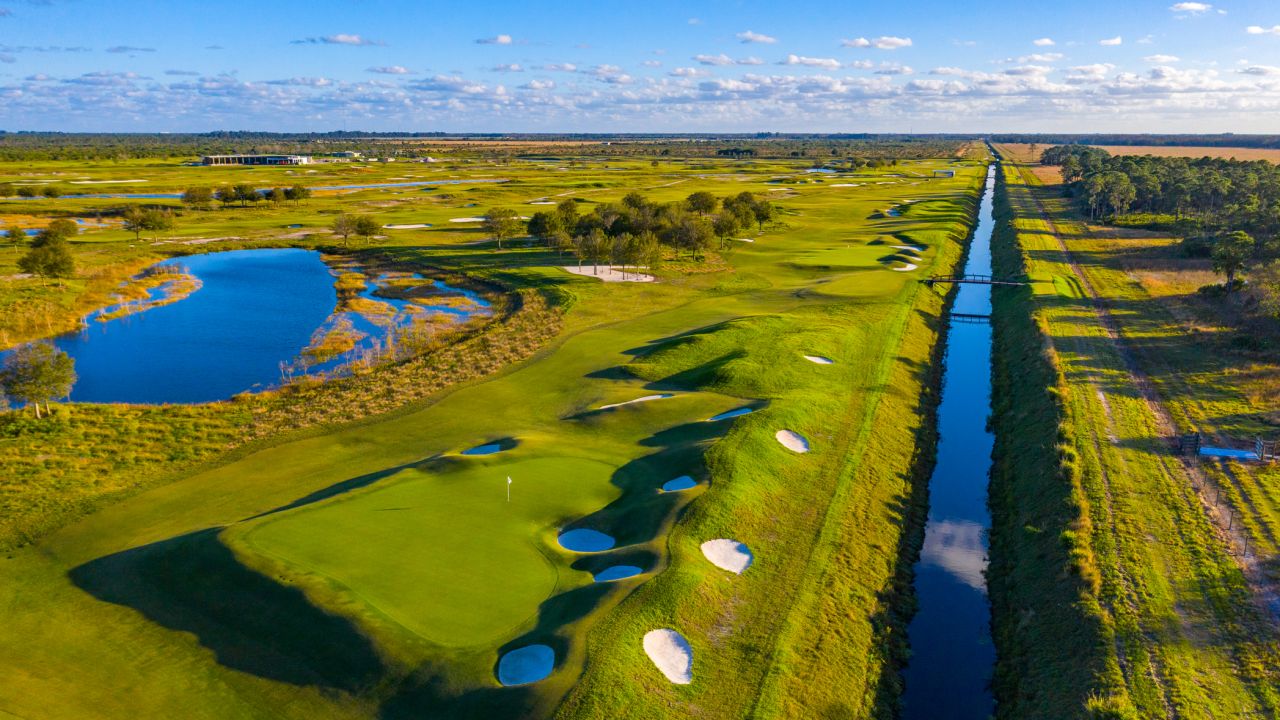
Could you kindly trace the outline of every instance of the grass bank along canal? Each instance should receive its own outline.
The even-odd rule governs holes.
[[[986,425],[991,401],[991,329],[988,323],[958,323],[953,318],[947,331],[945,369],[937,422],[939,434],[936,464],[929,482],[929,509],[923,545],[914,573],[917,611],[907,631],[912,654],[905,670],[904,717],[935,720],[946,718],[985,720],[995,710],[990,685],[995,657],[990,630],[990,604],[986,592],[987,534],[990,524],[987,493],[993,438]],[[997,166],[990,166],[963,274],[991,274],[990,240],[994,225],[992,198]],[[990,316],[991,285],[960,284],[950,312],[967,316]]]

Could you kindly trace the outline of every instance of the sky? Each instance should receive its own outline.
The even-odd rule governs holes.
[[[703,1],[479,2],[288,0],[219,3],[130,0],[0,0],[0,129],[120,132],[265,131],[628,132],[1112,132],[1280,133],[1280,0],[1224,0],[1212,3],[1135,0],[962,0],[710,2]]]

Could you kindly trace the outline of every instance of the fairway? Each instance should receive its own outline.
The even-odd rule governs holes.
[[[300,211],[287,207],[193,213],[195,237],[241,236],[199,250],[278,244],[313,212],[354,206],[374,210],[381,225],[430,225],[395,230],[360,254],[405,268],[427,267],[503,288],[545,292],[564,308],[560,326],[521,362],[426,393],[402,410],[266,439],[223,462],[188,461],[178,473],[141,483],[111,457],[90,460],[128,496],[16,553],[0,570],[0,601],[14,609],[0,637],[0,668],[40,667],[0,684],[2,705],[22,710],[36,698],[60,696],[53,717],[75,717],[94,705],[120,667],[159,673],[187,690],[113,696],[111,715],[204,706],[205,716],[410,717],[426,703],[443,717],[658,716],[668,701],[716,706],[715,717],[739,717],[750,703],[797,709],[812,701],[781,667],[751,660],[761,643],[794,653],[819,629],[851,635],[850,644],[825,650],[802,673],[835,687],[854,685],[866,709],[877,706],[873,687],[898,670],[894,661],[869,652],[888,640],[870,620],[882,601],[865,600],[853,615],[830,616],[822,605],[824,591],[892,599],[900,545],[912,541],[895,514],[914,492],[929,375],[914,368],[930,364],[944,296],[916,282],[959,258],[985,165],[946,159],[907,161],[858,188],[834,188],[783,162],[658,165],[618,159],[557,173],[535,164],[454,166],[444,173],[478,181],[447,192],[376,187],[316,198]],[[567,259],[527,241],[499,251],[477,229],[447,221],[487,206],[572,194],[588,209],[637,189],[659,200],[678,200],[701,188],[724,197],[747,189],[766,194],[779,176],[796,179],[779,195],[780,219],[702,261],[673,257],[654,283],[607,283],[561,270]],[[677,626],[695,653],[693,681],[676,696],[641,650],[645,632]],[[505,654],[532,645],[551,649],[552,674],[531,684],[502,688],[497,669]],[[241,413],[260,414],[289,401],[269,395],[201,406],[198,427],[219,427]],[[608,550],[576,553],[558,542],[562,532],[578,528],[604,533]],[[110,229],[86,232],[82,244],[114,256],[131,251]],[[711,562],[701,547],[716,538],[741,544],[747,555]],[[175,187],[203,168],[153,170],[149,187]],[[93,617],[100,630],[89,638],[48,617]],[[54,516],[24,488],[25,517],[74,518],[77,510]],[[510,319],[500,313],[470,341],[479,349]],[[847,561],[864,568],[854,576],[830,576],[820,568]],[[17,598],[36,589],[51,601],[36,613]],[[88,407],[111,433],[121,409]],[[871,432],[876,416],[911,431],[883,436]],[[442,373],[461,362],[428,357],[421,367]],[[956,178],[922,180],[936,166],[958,169]],[[371,167],[367,181],[415,175]],[[286,242],[308,248],[330,240],[323,233]],[[172,466],[142,458],[131,465],[155,473]],[[230,168],[229,175],[289,171]],[[62,674],[81,678],[75,687],[51,679]],[[160,252],[176,243],[161,239],[146,248]],[[86,503],[105,488],[85,484]],[[664,700],[637,704],[639,691]],[[274,657],[269,669],[246,658]],[[753,412],[712,420],[740,407]],[[708,641],[728,631],[731,644]]]

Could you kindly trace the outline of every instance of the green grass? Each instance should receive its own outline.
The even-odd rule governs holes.
[[[997,376],[998,427],[1020,422],[1016,413],[1028,412],[1027,434],[1001,440],[993,499],[1006,509],[993,532],[993,595],[997,639],[1003,643],[998,679],[1014,701],[1000,707],[1007,717],[1025,717],[1050,703],[1071,716],[1260,717],[1274,715],[1280,702],[1273,668],[1280,645],[1255,604],[1240,568],[1196,494],[1190,473],[1168,450],[1158,418],[1137,391],[1124,354],[1137,319],[1118,291],[1120,272],[1097,261],[1090,246],[1091,234],[1064,201],[1030,184],[1019,165],[1006,164],[1005,178],[1017,248],[1031,277],[1055,280],[1036,284],[1033,297],[1001,306],[1001,335],[1035,342],[1038,334],[1049,342],[1051,370]],[[1107,335],[1099,309],[1088,298],[1071,256],[1123,326],[1120,343]],[[1058,480],[1042,491],[1060,499],[1057,508],[1037,502],[1035,467]],[[1083,663],[1051,673],[1066,643],[1076,643]],[[1034,317],[1039,334],[1026,327],[1027,313]],[[1042,206],[1050,215],[1052,227],[1040,216]],[[1014,405],[1012,398],[1026,398],[1028,405]],[[1045,545],[1056,536],[1060,547]]]
[[[738,717],[826,713],[887,716],[893,711],[905,626],[905,572],[918,537],[918,489],[933,437],[929,423],[942,296],[916,282],[926,272],[948,272],[959,257],[983,171],[975,162],[952,180],[832,189],[816,183],[788,190],[783,221],[727,255],[726,272],[688,274],[668,269],[656,284],[609,285],[565,275],[548,252],[460,245],[477,233],[452,227],[394,234],[376,253],[407,265],[431,265],[519,290],[527,303],[552,297],[567,313],[510,316],[529,325],[493,328],[402,367],[328,385],[300,388],[252,409],[251,443],[220,457],[153,465],[149,490],[102,508],[0,561],[0,706],[21,716],[358,717],[487,717]],[[464,172],[510,174],[521,182],[462,190],[448,204],[507,204],[570,190],[592,200],[614,200],[637,186],[664,200],[694,192],[768,191],[775,163],[741,175],[733,163],[708,163],[724,174],[666,163],[656,171],[645,161],[555,173],[532,168],[466,168]],[[695,683],[668,686],[639,649],[644,630],[675,626],[695,645]],[[541,641],[557,650],[557,670],[535,686],[502,689],[493,676],[501,651]],[[757,563],[741,577],[716,570],[697,548],[713,537],[733,537],[751,546]],[[920,271],[896,274],[881,265],[875,239],[899,234],[927,245]],[[557,548],[556,533],[565,526],[598,528],[618,537],[618,549],[582,557]],[[415,208],[363,206],[397,222],[475,212],[426,202]],[[590,573],[621,561],[643,566],[645,575],[605,586],[590,583]],[[491,457],[460,457],[459,450],[502,438],[514,438],[515,448]],[[780,427],[806,435],[814,452],[796,456],[773,440]],[[838,267],[799,264],[798,259],[853,243]],[[928,198],[902,218],[868,218],[891,201]],[[677,393],[673,398],[596,413],[593,408],[660,391]],[[656,485],[688,473],[703,484],[683,494],[658,494]],[[712,414],[748,403],[760,409],[732,422],[704,423]],[[111,465],[102,478],[127,488],[130,468]],[[61,448],[61,461],[104,443],[100,438]],[[341,203],[381,202],[381,194],[361,192]],[[809,364],[801,354],[827,355],[836,365]],[[74,405],[68,412],[105,419],[97,410]],[[514,478],[509,506],[502,482]],[[10,464],[37,467],[15,453]]]

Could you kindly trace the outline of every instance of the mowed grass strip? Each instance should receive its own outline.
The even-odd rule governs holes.
[[[1104,622],[1100,637],[1114,637],[1114,648],[1096,676],[1101,694],[1085,702],[1087,711],[1202,717],[1265,715],[1275,713],[1277,700],[1273,673],[1265,669],[1278,648],[1258,613],[1239,569],[1204,510],[1183,467],[1167,450],[1156,418],[1134,386],[1123,356],[1100,324],[1095,307],[1076,293],[1061,296],[1046,283],[1037,287],[1035,308],[1067,384],[1063,407],[1067,458],[1077,458],[1089,523],[1063,518],[1057,523],[1068,542],[1087,531],[1092,557],[1083,553],[1074,563],[1085,577],[1098,574],[1097,594]],[[1041,215],[1042,203],[1052,211],[1056,230],[1070,228],[1070,213],[1030,186],[1022,168],[1009,163],[1005,173],[1018,241],[1029,273],[1034,278],[1068,277],[1076,274]],[[1037,629],[997,614],[997,629],[1018,635]],[[1057,640],[1024,634],[1016,644],[1025,650],[1040,641],[1054,646]],[[1119,669],[1124,688],[1113,686],[1112,667]],[[1068,230],[1062,237],[1071,248],[1078,234]],[[1024,690],[1033,694],[1044,692],[1033,686]]]

